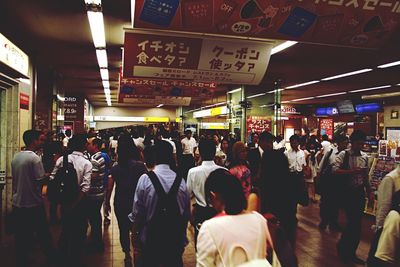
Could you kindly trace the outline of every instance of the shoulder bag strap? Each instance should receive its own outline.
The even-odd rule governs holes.
[[[148,175],[154,187],[156,192],[159,197],[165,197],[166,195],[166,194],[156,174],[152,171],[148,173]]]
[[[181,177],[177,175],[171,188],[168,194],[168,196],[172,196],[170,197],[176,196],[180,186],[182,179]]]
[[[333,153],[333,149],[331,149],[328,154],[325,158],[323,163],[321,169],[320,173],[324,173],[329,163],[330,158]]]

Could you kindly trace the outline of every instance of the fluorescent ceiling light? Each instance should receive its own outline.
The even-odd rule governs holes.
[[[286,90],[284,89],[279,89],[275,90],[272,90],[267,92],[268,94],[271,93],[280,92]]]
[[[22,78],[17,78],[17,80],[23,83],[30,85],[31,84],[30,79]]]
[[[237,89],[232,90],[227,93],[230,94],[231,94],[241,91],[241,88],[237,88]]]
[[[259,93],[261,94],[251,95],[253,96],[248,96],[247,99],[256,98],[257,97],[266,95],[266,93]]]
[[[347,73],[342,74],[329,77],[322,79],[322,81],[326,81],[336,79],[345,77],[359,74],[367,72],[372,71],[372,69],[367,69],[369,68],[360,70]]]
[[[368,91],[382,89],[391,87],[391,85],[384,85],[386,86],[382,86],[367,88],[361,89],[349,91],[350,93],[354,93]]]
[[[109,80],[109,74],[108,69],[104,68],[101,68],[100,71],[101,76],[102,80]]]
[[[302,98],[290,100],[290,101],[295,102],[308,100],[315,99],[315,97],[305,97],[307,98]]]
[[[293,41],[287,41],[277,46],[272,48],[271,53],[271,55],[273,55],[282,51],[298,43],[299,42]]]
[[[339,93],[335,93],[323,95],[316,96],[316,98],[324,98],[326,97],[335,96],[347,94],[347,92],[337,92]]]
[[[107,53],[105,49],[96,49],[96,54],[98,62],[98,64],[100,68],[107,68],[108,66],[108,64]]]
[[[108,88],[109,89],[110,88],[110,84],[109,81],[102,81],[103,85],[104,88]]]
[[[110,95],[111,92],[109,88],[104,88],[104,92],[106,95]]]
[[[135,0],[131,0],[131,25],[133,29],[134,27],[135,11],[136,2]]]
[[[400,92],[393,92],[391,93],[378,94],[368,95],[364,95],[363,94],[362,99],[379,99],[383,98],[396,97],[400,96]]]
[[[281,103],[290,103],[292,101],[281,101]]]
[[[164,104],[160,104],[156,106],[158,107],[156,108],[162,108],[160,107],[164,106]]]
[[[266,103],[265,105],[261,105],[260,108],[270,107],[276,105],[274,104],[269,104],[267,105]]]
[[[105,36],[104,25],[103,13],[101,12],[87,11],[87,13],[89,21],[91,31],[94,45],[97,48],[105,48],[106,46]]]
[[[285,88],[286,89],[291,89],[300,87],[309,85],[321,82],[318,80],[313,80],[315,81],[311,81],[303,83],[290,86]]]
[[[91,4],[96,5],[101,5],[101,0],[84,0],[85,2],[85,4],[89,5],[93,5]]]
[[[384,64],[377,67],[379,68],[386,68],[394,66],[400,65],[400,61],[395,61],[397,62],[391,62],[393,63]]]

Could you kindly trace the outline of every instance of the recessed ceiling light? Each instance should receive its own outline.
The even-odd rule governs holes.
[[[315,97],[305,97],[307,98],[302,98],[290,100],[291,102],[295,102],[308,100],[315,99]]]
[[[108,66],[108,64],[107,53],[105,49],[96,49],[96,54],[98,62],[98,64],[100,68],[107,68]]]
[[[346,73],[342,74],[329,77],[322,79],[322,81],[327,81],[331,80],[345,77],[359,74],[367,72],[374,70],[372,69],[366,68],[368,69],[364,69],[356,71]]]
[[[271,55],[273,55],[282,51],[298,43],[299,42],[293,41],[287,41],[277,46],[273,47],[271,51]]]
[[[87,11],[87,14],[91,31],[93,42],[95,47],[98,48],[105,48],[106,46],[105,36],[104,25],[103,12]]]
[[[360,98],[365,99],[379,99],[384,98],[395,97],[400,96],[400,92],[393,92],[391,93],[378,94],[368,95],[364,95]]]
[[[158,107],[156,108],[159,108],[163,106],[164,106],[164,104],[160,104],[156,106]]]
[[[227,93],[230,94],[231,94],[241,91],[241,88],[237,88],[237,89],[232,90]]]
[[[109,81],[105,81],[107,80],[103,81],[102,81],[104,89],[105,88],[110,88],[110,84]]]
[[[109,74],[108,69],[104,68],[101,68],[100,71],[101,76],[102,80],[109,80]]]
[[[394,66],[400,65],[400,61],[396,61],[396,62],[389,63],[378,66],[378,68],[386,68]]]
[[[309,85],[321,82],[318,80],[313,80],[315,81],[311,81],[303,83],[290,86],[289,86],[284,89],[291,89],[300,87]]]
[[[339,93],[335,93],[323,95],[316,96],[316,98],[322,98],[326,97],[335,96],[347,94],[347,92],[337,92]]]
[[[282,89],[272,90],[267,92],[268,94],[271,93],[280,92],[286,90],[284,89],[280,88]]]
[[[247,99],[257,98],[256,97],[267,95],[265,94],[267,93],[259,93],[261,94],[251,95],[253,96],[248,96]]]
[[[368,91],[382,89],[391,87],[391,85],[384,85],[386,86],[382,86],[367,88],[361,89],[349,91],[350,93],[354,93]]]

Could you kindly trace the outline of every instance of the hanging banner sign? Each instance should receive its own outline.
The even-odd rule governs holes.
[[[123,79],[143,77],[160,79],[164,80],[187,81],[192,81],[210,84],[216,83],[221,84],[243,84],[256,85],[260,83],[266,71],[269,61],[271,49],[271,45],[267,43],[252,41],[246,41],[234,39],[209,39],[173,36],[154,35],[130,32],[125,32],[125,38],[123,67]]]
[[[288,1],[274,0],[163,0],[136,0],[134,9],[135,15],[134,27],[139,28],[174,30],[178,31],[207,33],[287,40],[294,40],[307,42],[371,48],[380,46],[389,40],[392,35],[399,31],[400,19],[400,1],[394,0],[314,0],[310,1],[296,0]]]
[[[254,132],[259,133],[266,131],[270,132],[272,129],[271,124],[272,126],[272,121],[270,117],[256,116],[248,116],[247,119],[247,133],[249,134]]]
[[[189,106],[191,102],[191,97],[174,97],[154,96],[156,97],[142,96],[142,97],[134,95],[133,96],[129,95],[125,95],[123,99],[122,98],[122,103],[125,103],[134,104],[138,106],[143,106],[152,105],[156,106],[160,104],[168,105],[181,106]]]
[[[29,77],[29,59],[27,55],[20,49],[10,41],[3,35],[0,32],[0,61],[22,74],[27,78]]]
[[[333,139],[334,129],[334,124],[333,119],[320,119],[320,131],[321,135],[328,135],[328,137],[331,141]]]

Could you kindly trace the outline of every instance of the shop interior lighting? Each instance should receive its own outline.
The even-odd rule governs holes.
[[[285,88],[286,89],[292,89],[300,87],[309,85],[321,82],[318,80],[313,80],[315,81],[311,81],[303,83],[290,86]]]
[[[160,108],[164,106],[164,104],[161,104],[157,105],[157,108]]]
[[[299,42],[293,41],[287,41],[277,46],[272,48],[271,53],[271,55],[273,55],[282,51],[298,43]]]
[[[396,61],[396,62],[389,63],[378,66],[378,68],[386,68],[394,66],[400,65],[400,61]]]
[[[305,97],[307,98],[304,98],[294,99],[290,101],[292,102],[304,101],[308,100],[315,99],[315,97]],[[283,103],[282,101],[281,103]]]
[[[251,95],[253,96],[248,96],[247,99],[250,99],[262,96],[266,95],[266,93],[259,93],[261,94]]]
[[[105,35],[104,24],[103,13],[101,12],[88,10],[87,13],[92,36],[94,45],[97,48],[105,48],[106,46]]]
[[[346,73],[342,74],[329,77],[322,79],[322,81],[327,81],[331,80],[345,77],[359,74],[368,72],[373,70],[374,69],[366,68],[368,69],[364,69],[356,71]]]
[[[278,92],[284,91],[286,89],[280,88],[282,89],[272,90],[267,92],[267,94]]]
[[[391,85],[384,85],[386,86],[382,86],[367,88],[361,89],[349,91],[351,93],[363,92],[366,91],[377,90],[391,87]]]
[[[241,91],[241,88],[237,88],[237,89],[232,90],[227,93],[230,94],[231,94]]]
[[[103,81],[108,80],[109,80],[109,73],[107,68],[101,68],[100,71],[101,77]]]
[[[316,98],[322,98],[341,95],[347,94],[347,92],[337,92],[339,93],[335,93],[323,95],[316,96]]]
[[[105,49],[96,49],[96,53],[98,64],[100,68],[108,68],[108,64],[107,53]]]

